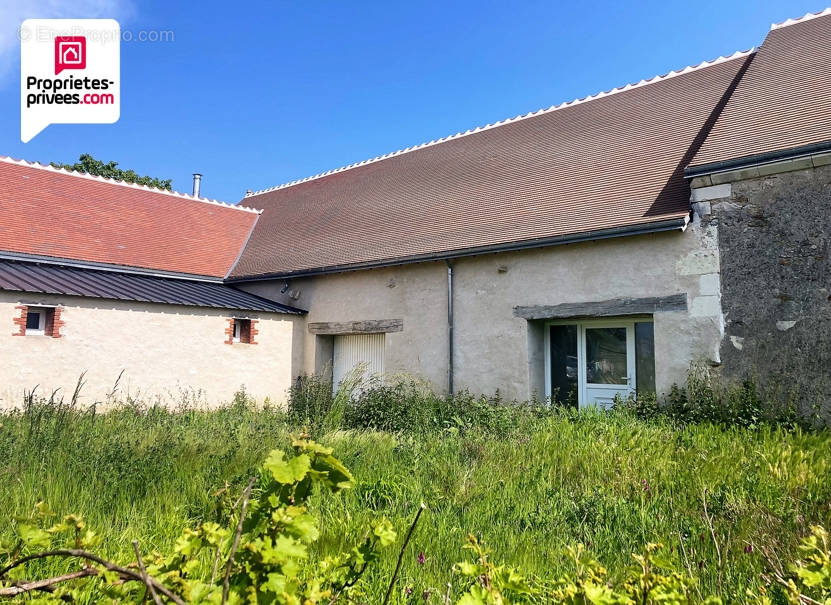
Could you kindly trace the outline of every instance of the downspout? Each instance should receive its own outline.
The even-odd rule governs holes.
[[[448,391],[451,396],[454,394],[454,320],[453,297],[454,286],[453,281],[454,276],[453,269],[453,265],[449,259],[446,260],[447,272],[447,302],[448,324]]]

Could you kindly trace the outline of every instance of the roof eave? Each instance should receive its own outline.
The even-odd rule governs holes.
[[[786,149],[778,150],[715,162],[698,165],[691,165],[684,169],[684,177],[691,178],[713,174],[751,168],[767,164],[810,156],[831,151],[831,140]]]
[[[78,294],[66,294],[51,292],[46,292],[35,289],[20,289],[0,288],[1,292],[18,292],[29,295],[38,295],[71,298],[83,298],[121,302],[132,302],[198,309],[210,309],[221,310],[230,312],[267,313],[278,315],[306,315],[308,311],[287,305],[280,304],[281,309],[268,309],[243,306],[229,306],[174,302],[170,301],[152,301],[135,298],[117,298],[113,296],[98,296]],[[40,304],[37,306],[50,306]],[[275,303],[266,299],[269,303]]]
[[[51,296],[94,299],[144,303],[181,307],[295,315],[304,315],[307,311],[216,281],[195,284],[194,281],[167,276],[149,275],[118,271],[95,271],[96,276],[105,274],[140,280],[152,279],[154,284],[162,281],[167,284],[187,282],[189,292],[193,293],[195,288],[211,288],[240,293],[246,299],[234,301],[231,305],[225,300],[215,298],[211,300],[203,293],[200,301],[192,297],[188,300],[178,299],[167,290],[162,293],[164,298],[156,298],[141,286],[131,289],[122,281],[118,283],[110,283],[104,292],[85,276],[94,273],[87,268],[15,259],[0,259],[0,270],[6,268],[7,273],[13,266],[25,271],[28,267],[29,273],[14,272],[16,279],[5,279],[0,282],[0,292],[16,292],[39,296]],[[34,275],[30,272],[40,266],[44,266],[45,273],[39,271]]]
[[[8,260],[64,266],[82,269],[96,270],[148,276],[217,283],[223,283],[223,276],[197,274],[160,270],[134,266],[116,264],[57,257],[4,250],[0,250],[0,260]]]
[[[305,277],[426,262],[447,260],[484,254],[516,251],[590,241],[676,230],[684,230],[689,222],[689,214],[680,217],[652,222],[573,234],[453,250],[399,257],[382,260],[338,265],[293,271],[279,272],[258,275],[226,277],[225,283],[241,283],[280,279]]]

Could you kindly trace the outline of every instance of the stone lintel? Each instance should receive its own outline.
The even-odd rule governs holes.
[[[326,335],[365,334],[399,332],[403,331],[403,319],[385,319],[381,320],[368,320],[345,322],[314,322],[307,325],[308,331],[313,334]]]
[[[602,301],[579,303],[567,303],[552,305],[518,306],[514,307],[514,316],[529,320],[627,316],[628,315],[648,315],[656,312],[687,311],[687,294],[677,294],[667,296],[642,298],[621,298]]]

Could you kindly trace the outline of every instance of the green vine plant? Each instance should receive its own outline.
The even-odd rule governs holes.
[[[782,593],[790,605],[831,605],[831,535],[821,526],[812,526],[810,534],[802,540],[799,549],[800,558],[785,569],[782,564],[772,553],[765,550],[764,554],[769,571],[766,577],[767,584]],[[775,601],[771,597],[771,591],[764,590],[759,594],[749,594],[763,605],[772,605]]]
[[[703,597],[698,591],[691,576],[678,572],[672,563],[662,557],[663,545],[648,544],[642,554],[632,554],[634,562],[625,577],[615,582],[611,581],[605,568],[587,553],[581,544],[567,548],[567,556],[573,563],[572,574],[553,580],[543,580],[523,575],[519,569],[492,563],[485,548],[471,534],[465,547],[474,552],[475,560],[457,564],[456,570],[467,582],[466,589],[456,605],[504,605],[534,603],[558,603],[570,605],[685,605],[696,603],[719,605],[724,601],[718,596]],[[799,546],[800,557],[786,569],[767,552],[766,559],[770,572],[763,577],[767,587],[758,592],[747,591],[746,602],[762,605],[786,602],[792,605],[831,605],[831,540],[826,530],[815,525]]]
[[[518,569],[490,563],[486,551],[473,536],[469,536],[467,547],[476,554],[476,562],[459,563],[457,570],[471,582],[467,591],[458,602],[458,605],[507,605],[513,603],[561,603],[571,605],[586,605],[687,604],[693,600],[690,579],[675,571],[663,571],[672,566],[660,558],[662,548],[661,544],[648,544],[643,553],[632,555],[635,563],[622,581],[614,585],[608,578],[606,569],[597,561],[588,555],[582,544],[566,548],[566,555],[573,564],[573,571],[569,576],[547,581],[524,577]],[[720,599],[705,599],[704,604],[711,605],[720,603]]]
[[[78,515],[69,515],[53,526],[45,527],[55,515],[41,502],[30,519],[17,519],[15,543],[0,552],[5,561],[0,569],[0,597],[16,597],[26,594],[32,603],[60,603],[83,599],[82,588],[68,581],[91,577],[103,582],[104,594],[119,602],[190,603],[216,604],[273,603],[290,605],[352,602],[364,573],[378,558],[382,550],[396,542],[396,532],[386,518],[373,523],[363,541],[348,552],[322,558],[316,565],[308,564],[310,547],[319,537],[318,521],[308,512],[307,502],[316,486],[335,493],[352,486],[352,475],[329,449],[311,441],[293,440],[294,456],[287,459],[281,450],[272,451],[263,465],[259,477],[252,477],[239,499],[226,526],[211,521],[184,530],[169,554],[141,554],[138,542],[132,542],[137,559],[123,566],[93,553],[101,540]],[[80,568],[58,576],[33,580],[27,573],[33,562],[56,557],[80,561]]]

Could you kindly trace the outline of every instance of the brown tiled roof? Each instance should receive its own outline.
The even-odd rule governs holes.
[[[786,150],[798,150],[831,140],[831,10],[773,26],[705,142],[695,157],[688,172],[692,174],[701,173],[720,168],[735,167],[764,159],[765,155]]]
[[[143,268],[224,278],[237,258],[258,216],[256,211],[175,193],[103,179],[0,157],[0,251]]]
[[[670,224],[679,226],[688,214],[689,187],[682,173],[714,118],[714,113],[750,55],[740,52],[732,57],[685,70],[414,148],[291,184],[246,196],[244,203],[264,211],[231,277],[283,275],[420,259],[487,249],[511,244],[536,245],[583,234],[588,237],[606,235],[612,230],[643,225],[654,228]]]

